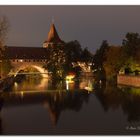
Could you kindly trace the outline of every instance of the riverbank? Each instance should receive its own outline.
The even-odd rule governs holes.
[[[133,86],[136,87],[140,87],[140,76],[136,76],[124,75],[118,75],[117,78],[117,83],[123,85]]]

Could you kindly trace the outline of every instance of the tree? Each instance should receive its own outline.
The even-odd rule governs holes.
[[[2,78],[6,77],[10,71],[12,67],[10,61],[7,59],[3,59],[1,65],[2,69],[1,67],[1,74]]]
[[[81,54],[81,61],[88,63],[92,61],[93,56],[92,55],[87,48],[84,48],[84,49]]]
[[[106,58],[104,57],[106,57],[105,54],[109,47],[108,42],[105,40],[104,40],[101,45],[99,49],[97,50],[95,55],[94,56],[93,60],[94,66],[94,68],[98,69],[102,68],[103,64],[103,62],[104,62]]]
[[[75,62],[77,63],[78,61],[82,61],[81,57],[82,58],[81,54],[82,55],[83,50],[80,44],[76,39],[75,41],[71,41],[65,44],[64,50],[66,55],[66,65],[67,63],[66,68],[67,73],[72,72],[74,72],[78,78],[79,74],[80,75],[81,68],[79,66],[75,66],[73,67],[72,63]]]
[[[99,80],[103,80],[103,82],[106,78],[105,72],[103,66],[103,64],[106,59],[106,55],[105,54],[109,47],[108,42],[105,40],[104,40],[101,45],[101,46],[96,52],[93,58],[93,64],[94,64],[92,69],[95,71],[96,69],[96,80],[98,81]]]
[[[9,27],[9,22],[7,18],[8,17],[2,16],[0,19],[0,41],[3,42],[4,42],[7,36],[7,34]]]
[[[124,52],[123,52],[126,58],[127,58],[124,64],[124,67],[123,67],[125,71],[126,74],[134,73],[135,71],[136,75],[139,71],[140,69],[140,56],[139,58],[140,52],[140,35],[137,33],[127,33],[125,37],[125,38],[122,43],[122,47]]]
[[[80,60],[81,58],[82,49],[80,43],[76,40],[74,41],[73,41],[66,43],[65,48],[65,52],[67,56],[68,61],[72,62],[76,62]]]
[[[0,61],[1,61],[0,65],[0,69],[1,77],[5,77],[5,76],[8,72],[9,70],[10,72],[10,68],[11,66],[10,61],[9,61],[5,52],[6,48],[5,47],[5,42],[7,35],[9,27],[9,23],[7,18],[5,16],[1,16],[3,17],[0,17]]]
[[[58,79],[64,79],[66,75],[72,72],[73,74],[74,72],[76,76],[79,76],[81,69],[79,66],[73,66],[73,62],[77,62],[76,63],[80,61],[88,62],[91,61],[92,56],[90,52],[89,52],[87,48],[86,48],[83,50],[79,42],[75,40],[76,41],[72,41],[65,44],[64,46],[50,47],[47,48],[48,54],[48,61],[44,66],[44,68],[48,69],[52,74],[53,78]]]
[[[48,50],[48,56],[49,54],[48,58],[48,62],[44,65],[44,68],[48,69],[49,72],[52,72],[52,75],[53,79],[63,79],[65,75],[66,71],[65,72],[66,65],[65,67],[66,63],[66,57],[63,46],[59,46],[55,47],[51,47],[47,48]]]
[[[106,75],[107,80],[116,80],[117,76],[117,75],[122,67],[124,66],[125,60],[125,56],[123,54],[122,48],[118,46],[117,47],[115,46],[111,46],[108,48],[108,52],[107,50],[105,54],[106,55],[106,59],[103,64],[103,65]]]
[[[134,57],[136,54],[138,48],[140,48],[140,37],[138,33],[127,33],[124,40],[123,39],[122,46],[124,50],[124,53],[126,53],[126,57]]]

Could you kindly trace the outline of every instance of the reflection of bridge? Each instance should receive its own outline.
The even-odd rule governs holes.
[[[24,72],[20,73],[16,72],[17,73],[11,72],[10,71],[9,76],[13,76],[14,74],[14,77],[18,75],[38,75],[39,74],[43,76],[41,77],[43,77],[46,78],[44,77],[48,78],[48,76],[52,73],[50,72],[42,72],[44,73],[40,72]]]
[[[20,93],[8,93],[3,95],[3,101],[4,107],[20,106],[27,105],[39,104],[42,103],[44,107],[48,110],[53,125],[56,125],[62,111],[69,109],[76,111],[78,111],[81,109],[84,102],[88,102],[89,95],[87,91],[85,90],[74,91],[58,90],[47,90],[46,92],[44,91],[45,92],[32,93],[32,94],[28,92]],[[52,93],[53,91],[53,95]]]
[[[65,93],[68,91],[64,89],[65,90],[42,90],[38,91],[36,90],[32,90],[26,91],[28,90],[22,91],[18,91],[10,92],[10,94],[12,94],[23,95],[24,93],[24,95],[32,93],[35,94],[44,93],[42,94],[55,93],[63,93],[61,92]]]

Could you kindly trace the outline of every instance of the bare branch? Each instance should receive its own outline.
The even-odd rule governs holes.
[[[4,45],[5,41],[6,40],[9,27],[9,23],[7,17],[3,16],[1,17],[0,18],[0,39],[1,45]]]

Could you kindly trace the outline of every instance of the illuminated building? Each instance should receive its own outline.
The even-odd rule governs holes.
[[[61,40],[58,34],[54,24],[52,24],[50,28],[50,30],[48,34],[47,40],[43,43],[43,48],[46,48],[50,46],[50,47],[63,46],[64,46],[65,42],[64,44],[64,41]]]
[[[6,46],[6,57],[11,61],[12,67],[13,67],[12,72],[15,72],[22,67],[35,66],[42,68],[44,64],[48,61],[48,49],[46,49],[48,46],[55,47],[61,46],[65,44],[64,41],[61,40],[60,37],[59,37],[54,24],[52,24],[50,28],[50,30],[48,34],[47,40],[43,43],[43,47],[30,47],[12,46]]]

